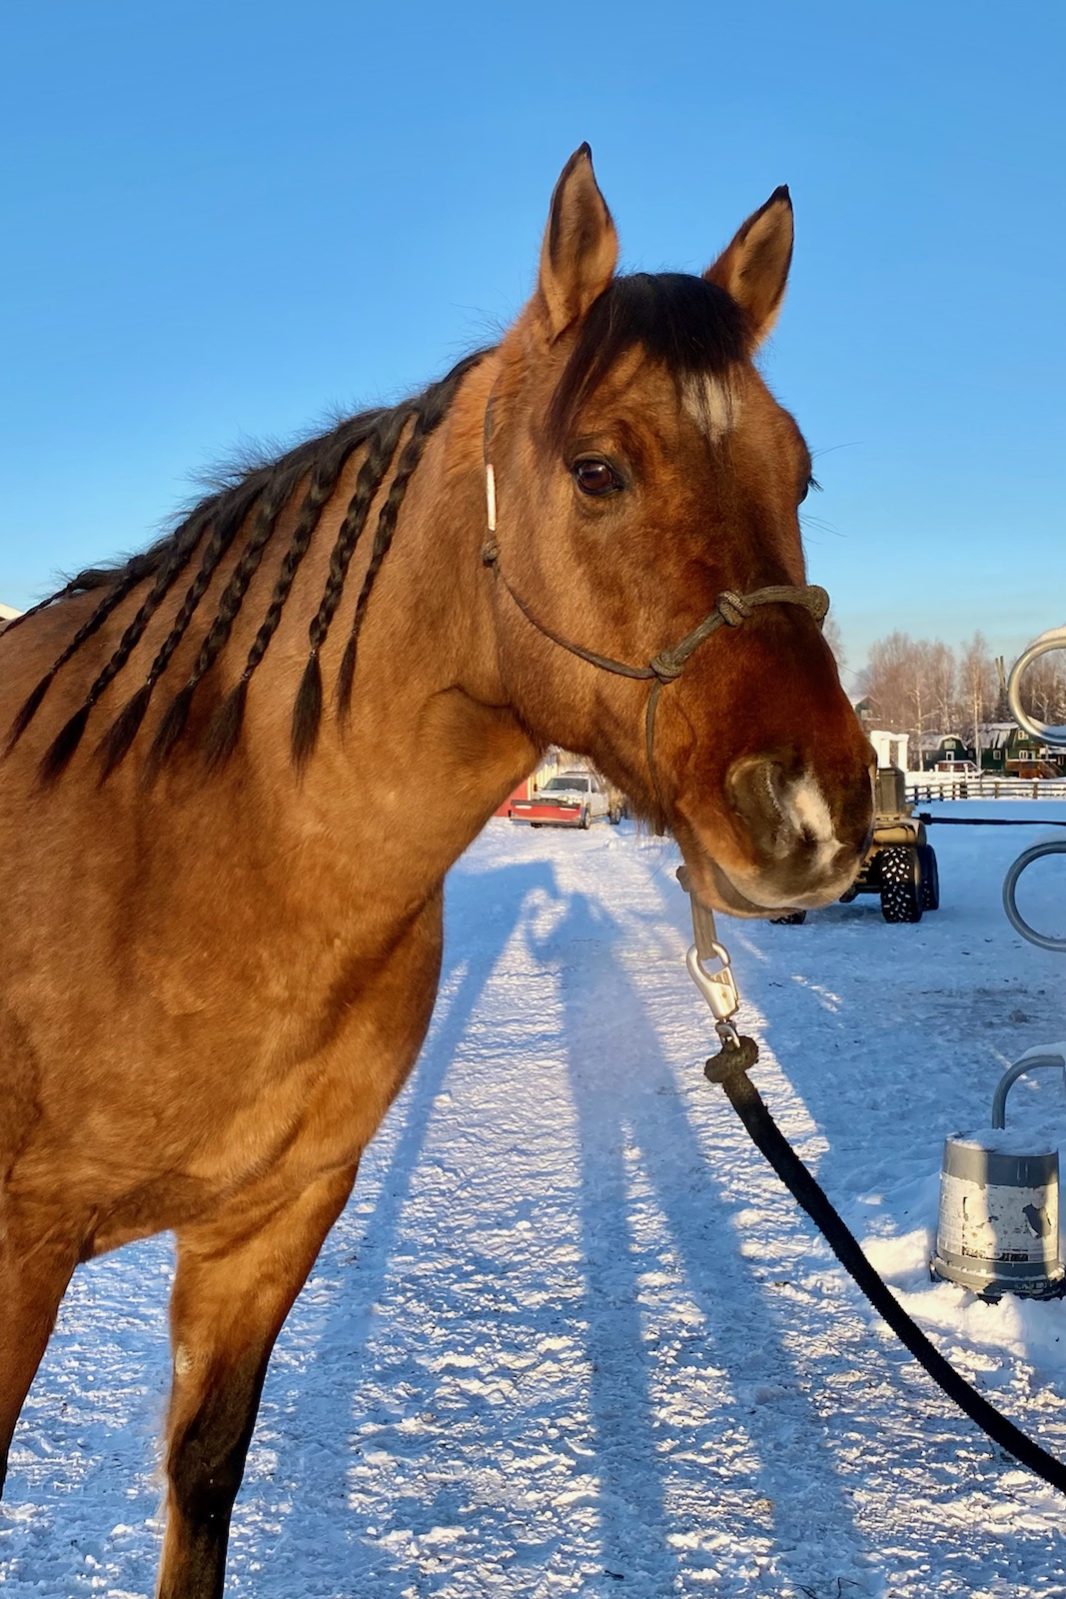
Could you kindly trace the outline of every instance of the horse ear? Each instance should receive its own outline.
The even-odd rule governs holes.
[[[553,341],[585,313],[611,281],[617,263],[618,243],[615,227],[593,173],[590,147],[586,142],[568,159],[555,188],[541,254],[538,289],[540,307],[548,327],[549,339]]]
[[[784,293],[792,254],[794,233],[792,204],[787,186],[777,188],[766,203],[745,221],[725,251],[705,272],[704,277],[727,291],[747,314],[756,346],[762,341],[772,328]]]

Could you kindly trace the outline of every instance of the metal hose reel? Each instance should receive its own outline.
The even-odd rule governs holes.
[[[1066,1043],[1030,1049],[1002,1075],[994,1093],[990,1128],[953,1135],[945,1139],[936,1244],[931,1266],[932,1274],[966,1287],[986,1298],[996,1299],[1004,1292],[1045,1299],[1066,1293],[1066,1276],[1059,1238],[1059,1155],[1053,1141],[1011,1133],[1006,1128],[1006,1099],[1012,1084],[1033,1069],[1054,1069],[1066,1074]],[[1009,706],[1018,725],[1045,744],[1066,746],[1066,726],[1047,725],[1030,717],[1021,705],[1021,685],[1025,672],[1037,659],[1054,650],[1066,650],[1066,626],[1046,631],[1029,646],[1012,668],[1008,686]],[[1009,868],[1004,882],[1003,905],[1011,925],[1032,945],[1066,954],[1066,937],[1042,933],[1026,921],[1017,907],[1017,883],[1026,869],[1040,858],[1066,854],[1066,841],[1054,840],[1026,849]]]
[[[1066,841],[1055,840],[1033,846],[1023,852],[1012,864],[1005,877],[1003,891],[1003,902],[1006,915],[1016,930],[1028,941],[1042,948],[1066,954],[1066,937],[1042,933],[1025,921],[1017,907],[1016,892],[1019,879],[1028,866],[1037,860],[1052,855],[1066,855]]]
[[[1028,715],[1021,703],[1022,681],[1027,670],[1039,659],[1049,653],[1066,649],[1066,626],[1049,629],[1030,644],[1012,667],[1008,683],[1008,696],[1010,708],[1015,721],[1027,732],[1046,744],[1066,747],[1066,726],[1043,723]],[[1011,924],[1026,939],[1039,947],[1058,952],[1066,952],[1066,937],[1043,934],[1026,922],[1018,909],[1016,895],[1018,882],[1023,872],[1036,860],[1052,855],[1066,854],[1066,843],[1056,841],[1039,844],[1023,852],[1009,869],[1004,883],[1003,896],[1004,909]]]
[[[1049,745],[1066,746],[1066,726],[1042,723],[1029,715],[1023,708],[1021,700],[1021,684],[1025,673],[1034,662],[1045,654],[1058,650],[1066,650],[1066,626],[1050,629],[1041,635],[1025,650],[1012,667],[1008,682],[1008,700],[1013,719],[1029,734]]]

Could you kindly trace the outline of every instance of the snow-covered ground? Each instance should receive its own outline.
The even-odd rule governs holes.
[[[999,1456],[889,1339],[701,1074],[711,1020],[684,972],[688,906],[674,883],[675,847],[622,829],[533,833],[496,820],[451,876],[445,977],[430,1039],[280,1340],[235,1520],[227,1595],[261,1599],[467,1599],[607,1594],[866,1599],[1043,1599],[1066,1595],[1066,1539],[1062,1499]],[[870,897],[817,914],[802,928],[721,921],[745,1000],[743,1022],[763,1043],[757,1079],[771,1107],[896,1290],[950,1358],[1047,1449],[1066,1458],[1066,1302],[988,1304],[927,1276],[943,1134],[986,1123],[997,1075],[1026,1048],[1066,1037],[1066,960],[1023,944],[1001,914],[1002,871],[1040,828],[936,828],[944,907],[917,926],[885,926]],[[159,1534],[158,1430],[165,1401],[168,1245],[153,1240],[79,1272],[17,1435],[0,1534],[4,1599],[150,1596]],[[1066,1132],[1062,1084],[1050,1073],[1011,1091],[1010,1124]],[[1066,932],[1063,857],[1024,878],[1023,909],[1045,927]],[[1066,818],[1066,805],[980,803],[939,807],[940,814]]]

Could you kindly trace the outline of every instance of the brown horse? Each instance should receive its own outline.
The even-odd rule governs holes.
[[[553,199],[534,296],[505,338],[405,405],[364,415],[222,485],[168,537],[124,566],[87,571],[3,634],[0,712],[11,728],[0,793],[0,1464],[76,1263],[164,1228],[176,1232],[168,1518],[158,1594],[173,1599],[221,1595],[228,1529],[272,1343],[354,1181],[360,1156],[419,1053],[437,991],[445,873],[549,741],[588,755],[643,811],[674,830],[700,896],[738,915],[817,905],[837,897],[857,869],[870,821],[870,755],[821,634],[822,592],[806,588],[797,511],[812,475],[808,448],[751,363],[782,299],[792,247],[792,206],[780,188],[703,276],[616,276],[616,232],[583,146],[564,168]],[[434,774],[434,805],[414,811],[407,784],[418,770]]]

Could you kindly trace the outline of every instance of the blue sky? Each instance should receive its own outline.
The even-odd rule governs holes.
[[[244,439],[292,438],[328,411],[407,393],[505,325],[528,295],[551,187],[570,150],[588,138],[629,267],[700,269],[779,182],[790,184],[797,212],[797,248],[789,299],[764,363],[769,381],[809,436],[824,493],[809,506],[811,575],[831,588],[852,667],[873,638],[896,627],[956,641],[979,627],[1008,655],[1066,613],[1066,412],[1065,9],[1057,4],[853,3],[532,5],[366,6],[323,0],[218,4],[37,3],[6,7],[2,23],[2,350],[0,600],[22,606],[49,589],[54,574],[144,544],[189,491],[192,476]]]

